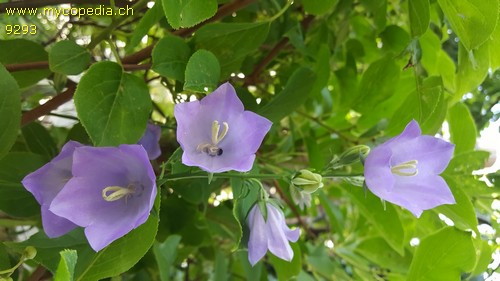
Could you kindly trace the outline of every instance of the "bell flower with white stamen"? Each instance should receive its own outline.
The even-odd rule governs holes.
[[[432,136],[421,135],[421,131],[417,122],[413,120],[406,127],[402,133],[372,150],[367,157],[364,164],[364,174],[367,187],[376,195],[382,199],[403,207],[407,209],[417,217],[425,210],[444,204],[454,204],[455,200],[446,182],[439,174],[443,172],[451,159],[454,149],[454,145]]]
[[[229,83],[225,83],[201,100],[177,104],[174,109],[174,114],[177,121],[177,139],[183,151],[182,163],[188,166],[197,166],[210,173],[218,173],[232,170],[247,172],[252,168],[256,153],[272,124],[269,120],[255,113],[245,110],[234,89]]]

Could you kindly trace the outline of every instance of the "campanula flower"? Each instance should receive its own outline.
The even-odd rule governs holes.
[[[250,231],[248,246],[248,258],[252,266],[256,264],[266,253],[268,249],[276,256],[284,260],[291,261],[294,253],[288,241],[295,242],[298,240],[300,233],[299,229],[290,230],[290,228],[286,225],[284,216],[281,210],[269,203],[266,203],[267,213],[267,219],[266,221],[260,209],[258,203],[254,205],[249,214],[247,223],[248,223]]]
[[[157,158],[161,155],[161,151],[160,147],[159,142],[161,135],[161,127],[157,125],[148,122],[147,127],[145,133],[139,141],[138,144],[142,145],[147,152],[148,156],[150,160],[153,160]]]
[[[78,226],[67,219],[56,215],[48,209],[53,200],[72,176],[71,169],[73,161],[73,153],[77,147],[81,147],[83,145],[74,141],[70,141],[64,145],[60,153],[51,161],[32,173],[28,174],[21,182],[27,190],[33,194],[35,198],[41,206],[41,213],[43,229],[48,237],[53,238],[62,236]]]
[[[256,152],[273,122],[253,112],[245,111],[242,103],[237,96],[232,84],[226,83],[201,100],[177,104],[174,109],[174,114],[177,121],[177,139],[183,151],[182,163],[188,166],[197,166],[210,173],[218,173],[231,170],[246,172],[252,168]]]
[[[154,173],[145,150],[141,145],[121,145],[117,147],[77,147],[73,154],[72,177],[52,201],[49,210],[58,216],[65,218],[77,225],[85,228],[85,233],[90,245],[95,251],[99,251],[117,239],[123,236],[146,221],[152,208],[157,193]]]
[[[455,200],[447,184],[439,174],[444,171],[453,155],[454,145],[432,136],[422,135],[418,123],[413,120],[406,127],[402,133],[372,150],[365,160],[364,174],[367,187],[376,195],[382,199],[403,207],[407,209],[417,217],[425,210],[444,204],[454,204]]]

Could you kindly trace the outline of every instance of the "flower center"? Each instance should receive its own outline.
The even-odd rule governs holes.
[[[419,173],[418,172],[417,166],[418,162],[417,160],[412,160],[405,162],[391,167],[391,172],[396,175],[403,176],[415,176]]]
[[[119,200],[125,197],[125,199],[126,199],[132,195],[135,191],[135,186],[133,185],[129,185],[128,187],[114,186],[109,186],[103,189],[102,191],[102,195],[103,199],[109,202],[111,202]]]
[[[223,126],[223,128],[221,132],[221,127],[218,121],[214,120],[212,124],[211,133],[212,131],[211,139],[211,143],[205,143],[198,145],[197,150],[198,151],[203,152],[213,157],[215,156],[219,156],[223,154],[223,150],[217,145],[225,138],[229,129],[229,126],[227,122],[222,122]]]

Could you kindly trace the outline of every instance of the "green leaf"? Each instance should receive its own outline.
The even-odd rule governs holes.
[[[463,190],[462,183],[459,178],[443,175],[443,177],[446,181],[452,192],[456,202],[456,204],[450,204],[442,205],[432,210],[434,210],[437,214],[441,213],[452,220],[457,228],[465,231],[472,230],[478,233],[477,227],[478,223],[475,210],[470,198]]]
[[[170,271],[175,261],[177,254],[177,248],[183,236],[177,235],[170,235],[165,241],[161,243],[155,242],[153,246],[153,252],[157,261],[160,275],[160,280],[165,281],[171,280],[170,275]]]
[[[368,191],[365,192],[362,188],[349,186],[351,185],[342,184],[342,188],[347,191],[347,193],[364,216],[386,241],[392,248],[402,256],[404,255],[404,248],[403,244],[404,240],[404,231],[400,217],[394,206],[390,203],[386,201],[385,208],[380,199]]]
[[[239,232],[237,236],[237,242],[234,248],[235,250],[239,248],[241,244],[243,244],[242,248],[246,248],[247,243],[249,236],[248,228],[247,227],[246,222],[248,214],[253,206],[256,202],[259,197],[260,193],[260,186],[258,186],[252,181],[245,181],[241,179],[235,178],[231,178],[231,185],[234,199],[233,212],[233,216],[237,221],[240,227]]]
[[[470,233],[466,232],[460,231],[452,227],[446,227],[439,231],[422,239],[415,252],[408,276],[408,281],[421,280],[459,280],[462,273],[470,272],[475,264],[476,256]]]
[[[77,251],[75,250],[64,250],[60,252],[60,254],[61,258],[56,272],[54,277],[54,281],[73,281],[74,279],[74,272],[75,266],[77,262]]]
[[[146,12],[142,17],[136,27],[135,27],[129,42],[125,48],[126,51],[129,52],[140,43],[142,39],[155,24],[162,19],[165,15],[163,11],[162,5],[162,1],[157,1],[152,8],[146,11]]]
[[[190,57],[186,67],[185,74],[185,79],[184,90],[190,90],[198,92],[202,92],[213,91],[217,87],[220,76],[220,65],[218,59],[210,51],[204,50],[198,50]]]
[[[387,56],[371,64],[364,73],[359,86],[356,101],[353,105],[353,107],[361,112],[366,112],[372,110],[377,104],[390,98],[394,94],[396,85],[395,81],[399,81],[400,67],[397,66],[392,56]]]
[[[47,130],[43,126],[36,122],[32,122],[22,127],[22,133],[26,142],[27,147],[31,152],[45,156],[49,161],[58,154],[58,150],[56,145],[54,141]]]
[[[471,51],[467,51],[462,44],[459,44],[458,53],[458,64],[455,83],[456,85],[456,91],[454,97],[457,101],[461,99],[464,94],[477,88],[484,80],[488,73],[490,64],[489,57],[489,44],[484,44]]]
[[[221,70],[223,78],[227,77],[232,72],[241,72],[240,67],[245,57],[249,54],[257,51],[266,38],[269,31],[270,26],[269,22],[259,22],[255,23],[212,23],[204,26],[197,30],[194,36],[194,40],[198,49],[204,49],[213,53],[218,59],[221,64]]]
[[[299,274],[302,268],[302,256],[300,247],[298,243],[289,243],[293,251],[293,259],[290,261],[286,261],[271,254],[269,256],[270,263],[271,263],[276,271],[277,276],[279,281],[286,281],[291,279]]]
[[[476,128],[475,123],[467,106],[462,103],[457,103],[449,109],[447,119],[449,124],[449,128],[451,137],[451,142],[455,144],[455,154],[458,154],[474,150],[476,142]]]
[[[25,152],[11,152],[0,160],[0,210],[1,210],[15,217],[30,217],[39,214],[40,210],[40,206],[36,201],[31,193],[26,190],[21,183],[22,179],[28,174],[40,168],[46,162],[43,156]]]
[[[166,36],[159,41],[154,48],[152,54],[152,58],[153,62],[152,69],[163,76],[175,79],[180,81],[184,81],[184,74],[191,52],[189,47],[183,39],[175,36]]]
[[[212,17],[216,13],[218,4],[216,0],[162,0],[162,6],[168,21],[171,26],[175,29],[182,28],[191,27],[208,19]]]
[[[53,45],[49,52],[49,66],[52,71],[68,75],[75,75],[80,73],[84,71],[90,64],[91,56],[87,49],[79,45],[74,41],[70,40],[65,40],[57,42]]]
[[[290,77],[284,89],[279,93],[268,103],[260,109],[257,113],[267,118],[273,122],[278,122],[283,118],[292,113],[294,110],[305,102],[310,94],[316,78],[316,76],[314,72],[308,68],[302,67],[295,71]]]
[[[92,65],[86,74],[82,78],[76,90],[74,98],[77,112],[82,124],[86,129],[94,144],[98,146],[114,146],[122,144],[132,144],[136,143],[144,133],[152,106],[147,86],[142,79],[133,75],[123,72],[121,66],[113,62],[102,62]]]
[[[390,121],[387,130],[387,135],[396,135],[400,133],[409,122],[413,119],[417,120],[421,127],[423,134],[435,134],[441,126],[446,116],[447,106],[443,92],[442,83],[440,77],[430,77],[423,81],[421,85],[407,97],[405,101],[394,114]]]
[[[409,10],[410,26],[412,37],[418,37],[425,33],[428,28],[430,20],[430,7],[429,0],[408,0]]]
[[[331,12],[337,4],[338,4],[339,0],[302,0],[301,2],[303,7],[306,12],[317,16],[325,14]]]
[[[462,175],[472,175],[472,171],[478,170],[484,168],[485,164],[489,157],[490,153],[486,151],[470,151],[459,154],[455,154],[448,165],[447,169],[444,172],[444,174],[449,175],[453,175],[457,174]]]
[[[19,64],[33,62],[48,61],[48,55],[42,46],[32,41],[23,39],[14,39],[12,40],[0,40],[0,63],[5,65],[10,64]],[[51,72],[47,69],[43,69],[39,70],[34,70],[16,71],[11,74],[17,82],[20,88],[28,87],[49,76]]]
[[[475,239],[474,242],[476,248],[476,252],[478,253],[477,259],[473,270],[472,272],[472,276],[482,275],[487,269],[488,265],[491,263],[492,259],[492,255],[494,251],[494,247],[491,246],[487,241],[480,239]]]
[[[499,0],[483,0],[479,1],[459,0],[438,0],[438,2],[453,30],[457,35],[462,43],[468,51],[475,49],[486,41],[495,29],[499,13]]]
[[[58,267],[59,252],[65,249],[72,249],[77,251],[78,259],[74,273],[74,280],[79,281],[93,281],[116,276],[128,270],[140,260],[146,253],[153,243],[157,232],[158,224],[158,219],[155,215],[150,215],[147,221],[121,238],[115,241],[102,250],[96,253],[88,244],[85,238],[83,230],[79,228],[65,235],[58,238],[49,238],[42,232],[37,233],[24,242],[19,243],[7,242],[7,246],[20,252],[28,245],[36,247],[37,254],[34,259],[52,272],[56,272]]]
[[[0,120],[2,120],[0,123],[0,159],[8,152],[16,140],[21,120],[21,100],[19,88],[16,81],[4,67],[4,66],[0,64],[0,89],[2,89],[2,93],[0,96]]]
[[[394,272],[406,274],[410,265],[412,258],[411,254],[407,252],[402,256],[391,248],[383,238],[378,236],[364,239],[358,242],[359,243],[354,250],[358,254],[383,268],[390,268],[392,273]]]

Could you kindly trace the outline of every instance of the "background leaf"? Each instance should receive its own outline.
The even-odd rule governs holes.
[[[182,27],[190,27],[195,25],[211,17],[216,13],[217,9],[217,0],[162,0],[163,9],[170,25],[175,29]]]
[[[186,82],[185,80],[184,89],[189,90],[200,92],[212,91],[218,86],[218,82],[220,77],[220,66],[219,62],[215,56],[211,52],[204,50],[198,50],[190,57],[186,67],[185,76]]]
[[[65,41],[60,41],[53,45],[49,52],[49,66],[52,71],[69,75],[75,75],[80,73],[88,67],[90,63],[91,56],[87,49],[77,44],[73,41],[69,40],[63,40]]]
[[[118,64],[111,62],[101,62],[93,65],[82,78],[76,90],[74,99],[77,112],[82,124],[86,129],[94,144],[98,146],[110,146],[122,144],[134,144],[140,139],[145,130],[150,111],[152,107],[148,89],[145,83],[139,78],[133,75],[123,72],[122,68]]]
[[[2,121],[0,127],[0,159],[7,153],[15,142],[20,125],[21,117],[20,111],[21,107],[21,101],[19,88],[15,80],[0,63],[0,88],[3,92],[0,96],[0,118]]]

